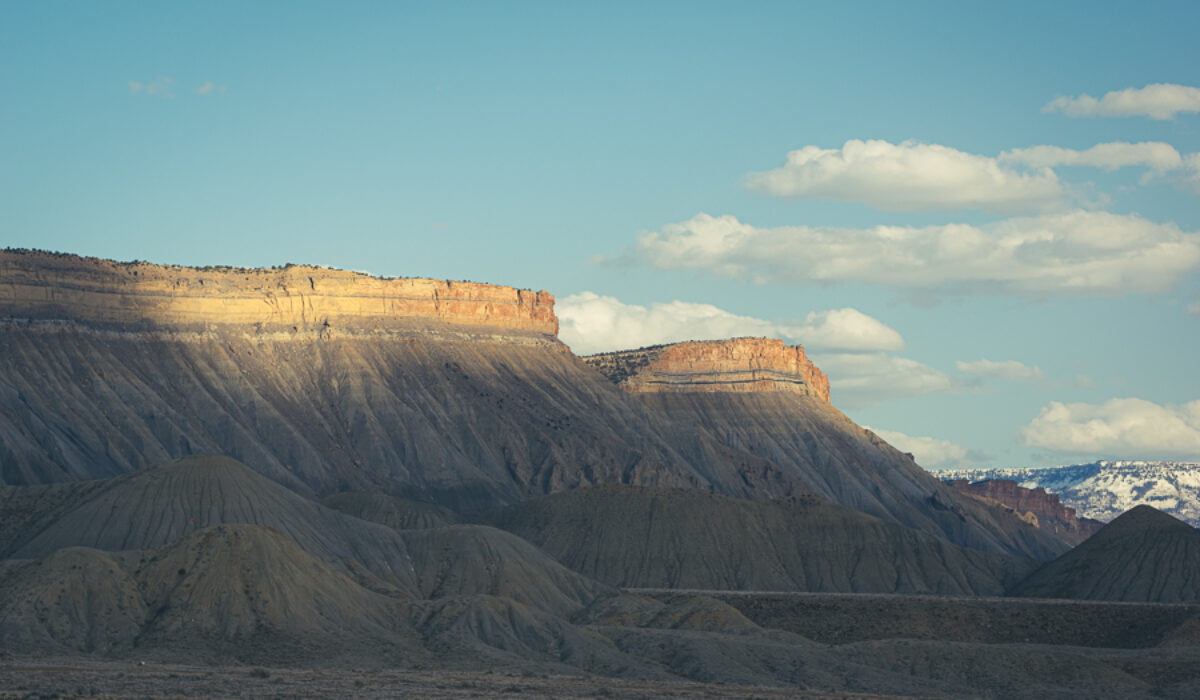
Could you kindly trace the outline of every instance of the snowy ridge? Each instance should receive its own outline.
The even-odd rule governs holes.
[[[1126,461],[1102,461],[1088,464],[1056,467],[936,470],[932,474],[942,480],[966,479],[972,483],[992,479],[1010,479],[1027,488],[1043,487],[1049,492],[1058,494],[1063,504],[1076,510],[1077,515],[1107,522],[1134,506],[1146,504],[1200,528],[1200,464],[1180,462]]]

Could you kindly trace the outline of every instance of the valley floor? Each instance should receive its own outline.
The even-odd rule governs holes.
[[[771,698],[879,700],[901,696],[803,692],[795,689],[621,679],[589,676],[564,676],[496,671],[479,672],[424,670],[281,669],[246,666],[199,666],[91,659],[10,657],[0,659],[0,698],[26,700],[56,698],[139,698],[162,700],[179,698],[206,699],[246,698],[265,699],[304,698],[356,698],[369,699],[402,697],[439,698],[503,697],[592,698],[720,698],[743,699]]]

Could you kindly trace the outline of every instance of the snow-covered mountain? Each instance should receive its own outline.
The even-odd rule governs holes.
[[[1053,467],[1023,468],[970,469],[932,471],[933,475],[943,480],[964,479],[974,482],[990,479],[1010,479],[1027,488],[1043,487],[1049,492],[1058,494],[1063,504],[1076,510],[1077,515],[1107,522],[1136,505],[1147,504],[1200,528],[1200,463],[1136,461],[1102,461],[1089,464]]]

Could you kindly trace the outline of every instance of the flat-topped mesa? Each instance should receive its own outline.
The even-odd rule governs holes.
[[[494,329],[526,335],[557,337],[558,326],[552,294],[478,283],[409,278],[379,278],[356,272],[300,265],[269,269],[195,268],[137,262],[129,263],[35,251],[0,251],[0,318],[8,321],[65,322],[116,330],[206,331],[232,327],[249,333],[310,332],[333,335],[412,331],[431,324],[465,327],[472,332]]]
[[[806,357],[803,346],[785,346],[781,340],[764,338],[738,338],[718,341],[694,341],[594,355],[583,359],[629,393],[676,392],[744,393],[789,392],[818,397],[826,402],[830,401],[828,377]]]

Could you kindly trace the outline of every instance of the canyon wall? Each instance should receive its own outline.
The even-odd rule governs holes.
[[[232,328],[250,334],[289,333],[319,334],[323,336],[400,333],[431,325],[473,330],[498,329],[508,334],[557,337],[558,324],[552,294],[485,284],[413,278],[393,279],[327,268],[297,265],[268,269],[196,268],[157,265],[143,262],[123,263],[71,255],[9,250],[0,252],[0,319],[32,321],[61,321],[119,330],[207,331]]]
[[[1062,504],[1057,494],[1049,493],[1042,487],[1032,489],[1024,488],[1013,480],[995,479],[973,483],[964,479],[946,481],[945,483],[960,493],[996,502],[1013,509],[1018,516],[1042,529],[1051,531],[1066,541],[1075,544],[1083,541],[1103,527],[1103,522],[1077,516],[1075,509]]]
[[[762,338],[739,338],[719,341],[696,341],[595,355],[583,359],[630,393],[685,392],[742,393],[789,392],[817,397],[830,403],[829,382],[825,374],[806,357],[803,346],[785,346],[781,340]]]

